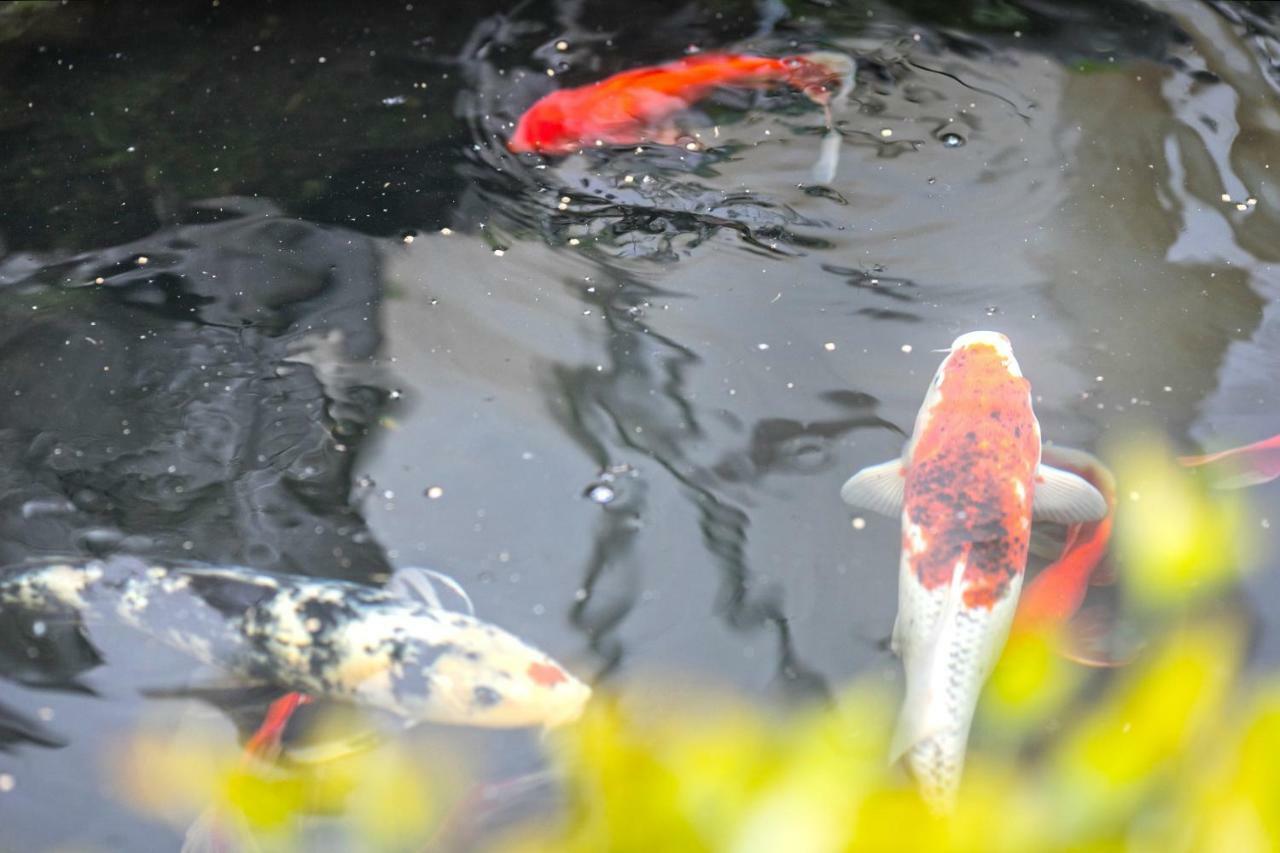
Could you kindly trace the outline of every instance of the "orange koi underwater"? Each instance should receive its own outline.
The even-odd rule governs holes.
[[[629,70],[588,85],[555,91],[539,99],[522,115],[507,146],[514,153],[536,152],[546,155],[566,155],[597,144],[634,145],[648,142],[672,145],[680,137],[673,117],[720,87],[763,88],[782,84],[798,89],[824,107],[831,99],[832,87],[845,92],[852,84],[854,65],[850,57],[834,53],[813,53],[779,58],[732,54],[711,54],[692,56],[665,64]]]
[[[1218,488],[1238,488],[1262,484],[1280,477],[1280,434],[1245,446],[1233,448],[1208,455],[1180,457],[1178,461],[1183,465],[1191,467],[1221,463],[1215,467],[1222,468],[1234,464],[1235,468],[1229,473],[1216,481]]]
[[[1077,475],[1097,489],[1107,503],[1107,514],[1104,518],[1069,525],[1062,550],[1057,560],[1038,574],[1024,592],[1015,616],[1015,629],[1031,627],[1041,628],[1063,624],[1079,610],[1097,568],[1105,556],[1111,535],[1116,502],[1114,477],[1101,461],[1087,452],[1055,446],[1047,446],[1042,449],[1042,461]]]

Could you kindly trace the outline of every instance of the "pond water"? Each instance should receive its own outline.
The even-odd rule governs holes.
[[[850,472],[897,455],[943,349],[961,332],[992,327],[1009,335],[1031,384],[1046,440],[1091,449],[1143,429],[1163,430],[1180,450],[1241,444],[1280,430],[1280,188],[1280,37],[1266,4],[1094,2],[734,2],[388,4],[357,12],[292,3],[247,7],[213,2],[120,11],[93,4],[0,6],[0,558],[7,564],[35,556],[124,552],[379,582],[394,565],[427,565],[459,579],[483,617],[544,648],[585,679],[625,692],[654,683],[717,685],[772,704],[819,699],[859,675],[897,679],[899,665],[884,646],[896,611],[897,523],[870,517],[856,529],[837,492]],[[0,629],[0,848],[176,850],[181,831],[124,808],[98,768],[156,708],[253,727],[261,695],[209,702],[144,696],[201,686],[188,658],[122,628],[34,635],[30,618],[5,613]],[[857,87],[833,113],[843,141],[836,178],[820,187],[810,177],[826,129],[822,110],[797,93],[722,91],[696,107],[705,146],[597,150],[554,160],[506,152],[511,123],[544,92],[709,49],[781,55],[823,48],[857,58]],[[1280,489],[1250,493],[1263,548],[1240,599],[1255,628],[1254,663],[1280,664],[1280,585],[1271,556]],[[438,731],[493,780],[540,767],[534,733]]]

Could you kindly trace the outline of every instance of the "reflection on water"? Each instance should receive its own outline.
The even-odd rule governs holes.
[[[366,11],[359,22],[291,9],[231,16],[191,4],[174,21],[111,22],[88,10],[54,10],[0,36],[0,137],[27,152],[1,166],[0,257],[0,554],[6,563],[44,554],[130,552],[376,581],[395,564],[427,564],[460,578],[488,618],[623,692],[642,673],[680,671],[764,697],[821,697],[859,672],[897,672],[883,645],[896,608],[897,530],[875,518],[853,529],[836,493],[847,473],[896,453],[941,348],[962,331],[993,326],[1012,336],[1048,440],[1094,448],[1139,424],[1165,428],[1182,447],[1237,445],[1276,433],[1279,352],[1273,151],[1280,150],[1276,29],[1265,6],[1209,3],[678,3],[631,6],[623,29],[612,5],[560,2]],[[10,613],[0,620],[0,744],[18,782],[0,806],[28,810],[15,838],[35,847],[125,838],[135,850],[158,844],[92,783],[80,825],[51,819],[79,765],[140,712],[139,689],[181,688],[189,676],[179,659],[137,657],[137,638],[115,637],[104,654],[75,632]],[[834,114],[843,152],[830,187],[810,183],[826,124],[821,110],[797,92],[722,92],[699,104],[686,125],[706,128],[699,150],[654,146],[549,159],[509,154],[503,142],[521,111],[544,93],[695,49],[784,54],[834,48],[858,58],[857,87]],[[1274,571],[1250,575],[1260,665],[1280,660]],[[532,740],[497,735],[468,742],[494,778],[536,767]],[[1276,493],[1257,489],[1255,515],[1275,518]],[[236,719],[257,701],[216,697]]]

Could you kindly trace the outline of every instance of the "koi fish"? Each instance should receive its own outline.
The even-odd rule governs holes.
[[[1100,460],[1087,452],[1059,446],[1047,446],[1042,449],[1042,461],[1048,461],[1058,468],[1077,474],[1097,489],[1107,503],[1107,513],[1102,519],[1069,525],[1060,556],[1034,578],[1022,596],[1015,617],[1015,631],[1019,626],[1040,627],[1064,624],[1079,610],[1095,572],[1105,555],[1111,534],[1116,501],[1114,476]]]
[[[464,613],[443,609],[421,570],[401,569],[383,589],[343,581],[274,574],[246,568],[185,564],[160,565],[124,555],[104,559],[49,562],[0,572],[0,606],[92,620],[114,619],[240,679],[267,682],[310,697],[340,700],[392,713],[412,725],[424,721],[485,727],[555,726],[578,718],[591,690],[545,654],[504,630]]]
[[[778,58],[731,54],[696,55],[661,65],[628,70],[586,86],[558,90],[542,97],[522,115],[507,146],[514,153],[536,152],[546,155],[566,155],[596,144],[633,145],[649,142],[672,144],[679,138],[672,118],[719,87],[760,88],[782,84],[798,89],[824,107],[832,98],[831,86],[841,94],[851,89],[855,63],[847,56],[837,53],[817,52],[808,54]]]
[[[904,759],[930,808],[942,812],[951,809],[959,782],[977,698],[1007,638],[1023,581],[1033,517],[1072,525],[1104,518],[1108,505],[1095,488],[1076,475],[1041,464],[1041,432],[1032,408],[1029,382],[1023,377],[1006,335],[984,331],[965,334],[955,340],[932,381],[902,457],[855,473],[842,487],[841,496],[850,505],[902,518],[898,613],[890,645],[903,660],[907,690],[891,748],[891,760]]]
[[[1238,488],[1262,484],[1280,477],[1280,434],[1248,445],[1234,448],[1207,455],[1178,457],[1179,464],[1192,467],[1221,462],[1230,462],[1236,465],[1235,472],[1219,480],[1216,484],[1219,488]]]

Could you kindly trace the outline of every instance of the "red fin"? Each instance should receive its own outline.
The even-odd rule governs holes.
[[[1265,483],[1280,477],[1280,434],[1258,442],[1205,455],[1178,457],[1179,463],[1187,467],[1212,466],[1215,470],[1215,485],[1221,488],[1237,488]]]
[[[279,754],[284,731],[297,708],[312,701],[312,697],[293,691],[272,702],[259,728],[247,742],[245,748],[245,759],[253,759],[270,760]]]
[[[1114,613],[1107,607],[1093,606],[1083,610],[1070,621],[1061,653],[1066,658],[1082,665],[1098,668],[1112,668],[1127,665],[1136,658],[1143,644],[1117,623]]]

